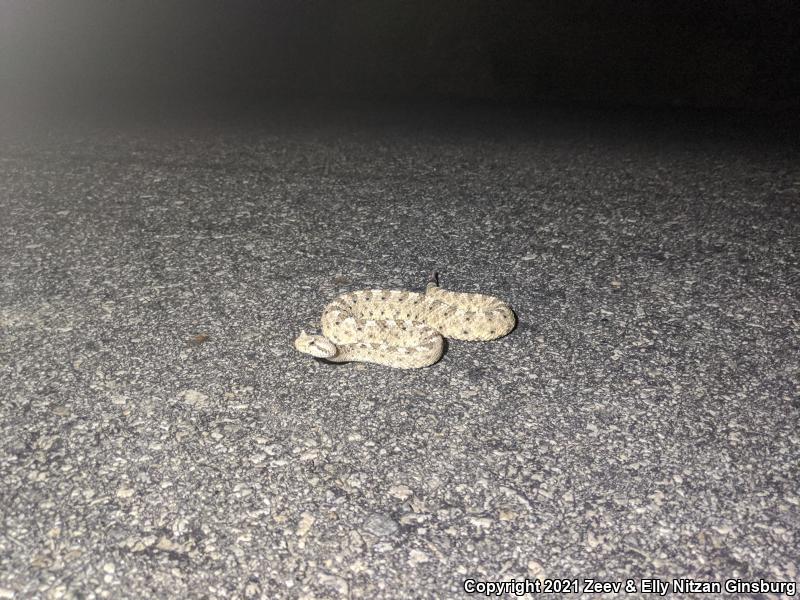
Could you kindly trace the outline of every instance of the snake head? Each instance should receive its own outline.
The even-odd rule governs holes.
[[[334,357],[337,353],[337,349],[336,345],[325,337],[320,335],[309,335],[305,331],[301,331],[294,343],[296,349],[303,353],[309,354],[315,358],[330,359]]]

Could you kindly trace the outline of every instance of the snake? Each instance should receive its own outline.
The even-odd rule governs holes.
[[[442,358],[445,346],[445,338],[466,341],[488,341],[503,337],[511,332],[516,324],[516,316],[509,305],[496,297],[479,293],[458,292],[440,288],[437,273],[431,273],[424,292],[388,289],[367,289],[343,293],[326,305],[321,316],[321,335],[301,331],[294,343],[296,350],[329,364],[365,362],[403,369],[425,368],[436,363]]]

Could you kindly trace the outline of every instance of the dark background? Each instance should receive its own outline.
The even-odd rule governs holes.
[[[593,106],[685,107],[785,111],[800,107],[800,4],[795,2],[531,1],[490,2],[478,0],[321,2],[276,1],[270,2],[107,2],[84,0],[61,3],[17,0],[0,3],[0,92],[7,104],[53,108],[104,108],[222,105],[253,105],[281,99],[380,100],[500,103],[520,105],[536,103]]]

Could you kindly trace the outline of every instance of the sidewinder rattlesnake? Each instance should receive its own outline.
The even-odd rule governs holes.
[[[440,288],[435,273],[430,276],[425,293],[376,289],[351,292],[340,295],[326,306],[321,317],[322,335],[310,335],[303,330],[295,341],[296,350],[326,362],[370,362],[393,367],[406,369],[430,366],[440,359],[444,350],[444,338],[471,341],[487,341],[505,336],[515,327],[516,319],[510,307],[498,298],[482,294],[453,292]]]

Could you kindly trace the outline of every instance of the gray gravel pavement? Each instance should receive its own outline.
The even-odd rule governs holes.
[[[451,115],[353,112],[207,127],[65,131],[0,137],[0,598],[461,598],[464,580],[693,578],[797,581],[800,570],[800,203],[800,161],[789,142],[714,125],[673,127],[668,118],[595,114],[535,116],[475,110]],[[412,372],[356,363],[330,368],[295,352],[291,344],[300,328],[313,328],[326,301],[342,291],[378,286],[419,289],[434,268],[447,288],[500,295],[514,306],[520,325],[505,339],[487,343],[452,342],[439,364]]]

